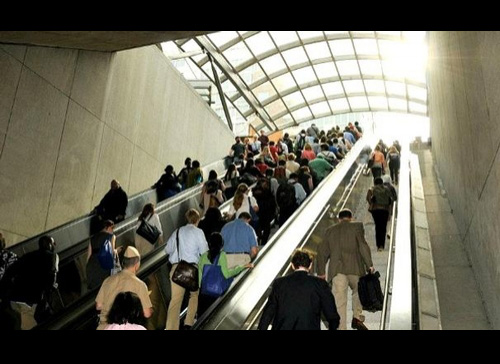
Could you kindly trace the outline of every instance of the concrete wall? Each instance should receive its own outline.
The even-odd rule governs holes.
[[[433,152],[464,244],[469,254],[475,275],[479,284],[492,326],[496,329],[500,329],[500,155],[500,58],[500,32],[430,32],[429,73],[429,109]]]
[[[179,171],[187,155],[205,164],[223,158],[233,142],[233,134],[174,68],[157,47],[153,46],[115,53],[108,53],[0,44],[0,230],[6,236],[9,245],[62,224],[87,213],[97,204],[109,188],[111,179],[117,178],[129,196],[148,188],[159,178],[166,164],[172,164]]]

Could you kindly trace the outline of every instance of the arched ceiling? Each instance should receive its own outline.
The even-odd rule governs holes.
[[[207,79],[215,83],[211,58],[226,97],[227,104],[236,109],[240,120],[244,119],[256,131],[263,129],[270,131],[283,129],[308,121],[331,115],[358,112],[392,111],[427,116],[427,90],[425,76],[426,48],[425,43],[425,32],[377,31],[226,31],[175,41],[176,52],[185,52]],[[173,55],[171,47],[167,54]]]

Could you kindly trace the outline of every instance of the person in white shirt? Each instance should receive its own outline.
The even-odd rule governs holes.
[[[179,262],[183,260],[189,263],[198,264],[201,255],[208,251],[208,244],[203,231],[197,227],[200,220],[200,215],[198,211],[194,209],[189,209],[185,216],[188,223],[187,225],[175,230],[170,237],[167,242],[165,250],[169,257],[169,261],[172,265],[170,272],[171,292],[171,299],[168,308],[166,326],[166,330],[179,330],[179,319],[182,302],[186,290],[172,281],[173,274]],[[195,316],[197,311],[199,290],[190,292],[187,315],[186,316],[184,327],[186,329],[190,328],[194,323]]]
[[[144,256],[153,250],[156,246],[160,245],[163,241],[163,232],[161,223],[158,214],[155,213],[155,208],[153,203],[149,203],[144,206],[143,210],[138,219],[137,225],[135,229],[135,246],[138,250],[141,256]],[[152,243],[147,240],[143,237],[137,234],[137,230],[143,221],[145,221],[151,225],[156,227],[161,233],[156,242]]]

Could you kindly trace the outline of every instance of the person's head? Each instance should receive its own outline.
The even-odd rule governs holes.
[[[214,170],[210,170],[208,179],[211,180],[216,180],[218,177],[218,175],[216,171]]]
[[[208,243],[209,250],[208,257],[212,264],[215,259],[220,253],[224,244],[223,238],[221,234],[217,232],[214,232],[209,236]]]
[[[284,135],[284,139],[288,139],[289,137],[289,133],[285,133]]]
[[[311,145],[308,143],[307,142],[304,146],[304,150],[311,151],[312,149]]]
[[[114,179],[113,179],[110,184],[111,190],[117,190],[120,186],[120,185],[119,181],[118,181]]]
[[[51,236],[45,235],[41,237],[38,242],[39,248],[39,250],[53,252],[56,244],[54,240]]]
[[[142,220],[149,216],[153,215],[155,212],[154,204],[152,203],[146,203],[148,204],[144,205],[142,212],[139,217],[138,220]]]
[[[168,174],[172,174],[174,171],[174,167],[171,165],[167,165],[165,169],[165,172]]]
[[[328,151],[329,149],[329,148],[328,144],[324,143],[320,145],[321,150],[324,151]]]
[[[240,183],[237,188],[237,191],[236,192],[246,193],[249,189],[248,185],[244,183]]]
[[[375,186],[380,185],[384,184],[383,183],[383,179],[380,177],[378,177],[374,179],[374,184]]]
[[[381,148],[378,144],[375,148],[375,152],[376,151],[380,152],[381,150]]]
[[[240,219],[248,223],[250,222],[252,218],[250,214],[247,212],[241,212],[238,218],[239,219]]]
[[[355,121],[354,125],[357,126],[359,126],[359,122],[357,121]]]
[[[195,209],[190,209],[186,212],[185,216],[186,220],[187,220],[188,224],[196,225],[198,224],[200,220],[200,216],[199,212]]]
[[[390,147],[388,153],[398,153],[397,149],[394,145]]]
[[[306,249],[296,249],[292,255],[291,260],[292,267],[294,270],[303,269],[309,271],[312,267],[313,256],[311,252]]]
[[[252,159],[248,159],[246,164],[245,168],[249,168],[254,166],[255,165],[255,161]]]
[[[117,294],[109,311],[107,317],[107,323],[110,324],[120,324],[119,325],[128,323],[131,324],[144,325],[145,322],[144,311],[141,301],[137,294],[129,291],[127,292],[121,292]]]
[[[192,168],[195,169],[199,168],[200,166],[200,165],[199,161],[195,160],[192,162]]]
[[[265,133],[264,130],[261,130],[260,133],[262,136],[266,134]]]
[[[287,158],[289,161],[293,161],[297,158],[296,157],[294,153],[289,153],[287,157]]]
[[[350,221],[352,219],[353,215],[351,210],[349,209],[344,209],[340,211],[338,215],[339,220],[346,220]]]
[[[191,167],[191,161],[192,163],[191,157],[190,159],[189,157],[185,159],[184,165],[187,167]]]
[[[240,137],[235,137],[235,141],[236,143],[240,143],[241,141]]]
[[[298,180],[298,174],[296,173],[291,173],[289,177],[289,179],[292,179],[296,181]]]
[[[111,220],[105,220],[103,223],[103,230],[108,232],[111,233],[113,232],[114,226],[114,222]]]
[[[274,146],[275,144],[275,142],[274,141],[270,141],[269,144],[269,146]]]
[[[274,173],[274,169],[270,168],[269,168],[267,169],[266,169],[265,173],[266,177],[270,178],[273,177]]]
[[[390,185],[391,183],[391,178],[390,176],[386,174],[387,175],[382,175],[383,184],[385,184]]]
[[[125,251],[123,259],[122,264],[123,269],[129,270],[133,272],[134,274],[139,270],[140,266],[140,261],[141,257],[139,252],[136,248],[132,246],[128,246]]]
[[[211,207],[207,209],[204,219],[208,222],[222,221],[222,214],[218,207]]]

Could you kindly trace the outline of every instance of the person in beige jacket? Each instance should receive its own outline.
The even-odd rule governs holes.
[[[327,229],[325,235],[323,242],[318,246],[318,277],[326,279],[326,265],[329,260],[328,277],[328,282],[332,281],[332,292],[335,298],[340,319],[339,330],[346,330],[347,300],[348,286],[352,291],[352,299],[353,319],[351,325],[352,329],[367,330],[366,326],[363,324],[364,318],[362,314],[362,306],[359,299],[358,292],[358,283],[360,276],[363,276],[369,270],[374,272],[370,249],[365,239],[364,230],[364,225],[360,222],[354,222],[352,212],[348,209],[344,209],[339,214],[339,223]]]

